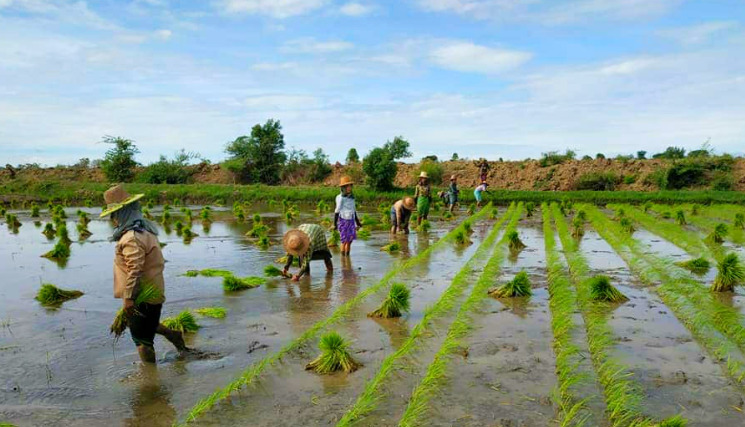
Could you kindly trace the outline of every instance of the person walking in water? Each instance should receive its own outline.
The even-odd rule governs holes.
[[[488,177],[488,172],[490,168],[488,161],[484,158],[480,158],[478,161],[474,161],[474,163],[479,169],[479,178],[482,183],[486,181]]]
[[[450,179],[450,183],[448,192],[449,198],[449,211],[452,213],[456,204],[458,201],[459,190],[457,184],[457,175],[451,175]]]
[[[162,306],[165,301],[164,260],[157,236],[158,232],[154,223],[143,218],[139,201],[145,195],[141,194],[130,196],[121,185],[117,185],[104,192],[106,207],[99,217],[103,218],[110,215],[115,227],[111,241],[116,241],[114,263],[114,297],[123,300],[123,307],[132,338],[136,346],[141,360],[146,363],[155,363],[154,337],[156,333],[162,335],[175,346],[180,353],[190,350],[185,346],[182,333],[165,327],[160,322]],[[154,287],[157,295],[149,301],[136,305],[135,300],[145,284]]]
[[[474,191],[474,195],[476,199],[477,203],[477,207],[481,208],[481,204],[483,199],[482,193],[484,192],[488,192],[488,183],[486,182],[482,182]]]
[[[390,211],[391,233],[394,234],[402,230],[405,234],[409,234],[409,220],[413,211],[417,208],[414,199],[410,197],[406,197],[394,203]]]
[[[421,171],[418,183],[416,187],[414,196],[416,203],[418,216],[417,221],[417,225],[421,225],[422,221],[427,219],[432,198],[431,195],[431,187],[429,183],[428,175],[425,171]]]
[[[287,255],[287,260],[283,270],[283,277],[291,277],[293,281],[297,281],[305,275],[310,273],[310,262],[314,260],[323,260],[328,273],[333,271],[332,255],[329,250],[324,228],[316,224],[302,224],[295,229],[288,231],[284,236],[283,241],[283,245]],[[295,256],[299,258],[300,271],[296,274],[291,276],[288,271],[293,262]]]
[[[352,192],[353,182],[349,177],[343,176],[340,181],[341,192],[335,199],[336,203],[334,219],[334,229],[339,231],[341,239],[341,256],[349,256],[352,242],[357,238],[357,231],[362,225],[357,215],[354,196]]]

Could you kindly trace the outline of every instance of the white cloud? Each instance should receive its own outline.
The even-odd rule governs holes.
[[[251,65],[251,69],[259,71],[270,71],[291,70],[295,70],[299,68],[299,64],[292,62],[279,62],[275,63],[267,62],[262,62]]]
[[[344,51],[352,49],[354,45],[351,43],[339,40],[335,41],[319,41],[313,38],[303,38],[286,42],[281,49],[282,52],[291,53],[299,53],[318,54],[338,52]]]
[[[267,110],[301,110],[318,108],[320,105],[320,101],[316,96],[300,95],[276,94],[270,95],[259,95],[246,98],[242,104],[252,109]]]
[[[170,39],[172,35],[172,31],[167,29],[161,29],[155,31],[155,36],[160,39],[162,40],[166,40]]]
[[[104,18],[88,8],[87,3],[83,1],[57,0],[59,1],[47,0],[0,0],[0,8],[16,11],[53,19],[54,22],[62,22],[77,25],[81,25],[92,28],[102,30],[118,30],[119,26]]]
[[[350,2],[345,4],[340,7],[339,12],[344,15],[356,17],[363,16],[368,14],[372,12],[374,8],[371,6],[355,2]]]
[[[694,45],[708,42],[713,36],[738,27],[738,23],[734,21],[718,21],[716,22],[709,22],[691,26],[667,29],[659,31],[658,34],[662,36],[676,41],[684,45]]]
[[[250,14],[265,15],[280,19],[301,15],[311,12],[320,8],[326,4],[328,0],[222,0],[218,4],[222,11],[229,14]]]
[[[526,52],[492,48],[467,42],[447,42],[443,45],[435,48],[430,53],[430,60],[440,67],[458,71],[489,74],[498,73],[518,67],[530,59],[533,55]]]

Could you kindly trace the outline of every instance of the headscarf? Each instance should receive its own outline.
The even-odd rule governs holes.
[[[134,202],[125,206],[119,210],[111,214],[112,218],[117,220],[118,225],[114,230],[113,235],[110,241],[118,241],[127,232],[133,230],[138,232],[147,231],[155,235],[158,235],[157,227],[153,222],[146,219],[142,216],[141,208],[139,202]]]

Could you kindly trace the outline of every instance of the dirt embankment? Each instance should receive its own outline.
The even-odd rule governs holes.
[[[609,159],[596,159],[594,160],[575,160],[552,166],[541,167],[537,160],[501,162],[489,162],[490,166],[488,181],[493,189],[522,190],[563,191],[573,190],[576,180],[584,174],[595,172],[612,172],[624,179],[615,188],[619,190],[648,191],[656,190],[656,186],[645,183],[645,179],[650,173],[670,165],[668,160],[637,160],[621,161]],[[14,171],[16,178],[37,182],[54,181],[107,182],[100,168],[91,168],[33,168]],[[479,183],[479,168],[471,161],[442,161],[443,173],[442,181],[433,184],[445,187],[451,174],[459,176],[459,185],[464,188],[473,188]],[[193,179],[195,183],[229,184],[237,183],[234,174],[217,164],[200,164],[189,167],[194,171]],[[358,182],[364,180],[360,165],[349,166],[337,164],[332,167],[333,171],[324,181],[323,185],[336,185],[342,175],[350,175]],[[400,163],[394,183],[400,187],[414,186],[420,170],[419,164]],[[735,161],[733,170],[736,191],[745,191],[745,159],[740,158]],[[0,168],[0,183],[11,179],[11,173],[8,169]]]

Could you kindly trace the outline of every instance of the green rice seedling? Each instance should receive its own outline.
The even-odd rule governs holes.
[[[51,251],[48,252],[41,256],[43,257],[56,260],[65,260],[69,258],[71,253],[69,244],[64,243],[60,238],[57,242]]]
[[[700,210],[700,205],[696,204],[693,204],[691,208],[691,215],[694,216],[698,215]]]
[[[574,217],[577,218],[581,221],[584,222],[587,220],[587,215],[586,213],[583,209],[579,209]]]
[[[92,234],[88,229],[86,224],[82,223],[78,223],[76,226],[79,238],[79,240],[84,240],[91,236]]]
[[[203,223],[210,223],[212,222],[210,213],[211,211],[208,206],[205,206],[200,212],[200,217]]]
[[[161,323],[167,328],[185,333],[192,333],[197,331],[200,327],[193,315],[187,309],[174,316],[163,319]]]
[[[625,217],[626,216],[626,212],[624,208],[618,208],[616,210],[614,218],[615,220],[619,220]]]
[[[152,220],[153,218],[150,209],[146,208],[143,208],[142,211],[143,217],[149,220]]]
[[[446,221],[449,221],[453,219],[454,217],[454,215],[449,211],[444,211],[442,215],[442,219]]]
[[[266,249],[270,247],[271,245],[271,241],[268,235],[260,235],[256,241],[256,245],[262,249]]]
[[[171,217],[170,211],[166,210],[164,210],[162,214],[160,222],[165,225],[170,223]]]
[[[627,301],[629,299],[615,288],[610,282],[610,277],[603,275],[598,275],[590,279],[589,284],[591,299],[594,301],[611,302],[615,303]]]
[[[177,235],[180,236],[181,236],[184,229],[184,226],[182,222],[180,221],[176,221],[174,225],[175,230]]]
[[[7,214],[6,215],[6,220],[8,227],[12,229],[16,229],[22,225],[15,214],[11,214],[9,213]]]
[[[677,224],[682,226],[687,225],[686,217],[685,216],[685,212],[681,209],[680,209],[676,211],[676,222]]]
[[[246,236],[256,238],[263,236],[265,236],[268,232],[269,231],[269,227],[265,224],[259,222],[255,222],[251,230],[249,230],[246,234]]]
[[[465,214],[472,215],[474,214],[476,209],[476,205],[473,203],[471,203],[468,207]]]
[[[78,216],[78,222],[87,226],[90,222],[91,220],[89,216],[86,212],[81,211]]]
[[[264,274],[268,277],[274,277],[281,276],[283,275],[283,271],[275,266],[273,265],[266,265],[264,269]]]
[[[60,241],[62,243],[68,246],[70,245],[72,241],[69,237],[68,231],[66,226],[67,225],[63,223],[59,225],[58,226],[56,230],[56,234]]]
[[[575,216],[572,222],[572,237],[576,239],[581,239],[584,235],[585,232],[584,223],[578,216]]]
[[[381,251],[385,251],[389,253],[394,253],[398,252],[401,248],[400,244],[397,242],[393,242],[389,244],[382,247],[381,246]]]
[[[685,427],[688,425],[687,420],[680,415],[675,416],[671,417],[662,421],[653,427]]]
[[[529,202],[525,204],[526,216],[527,217],[531,217],[535,214],[534,213],[536,207],[534,202]]]
[[[327,243],[329,248],[330,247],[338,247],[341,241],[341,239],[340,232],[337,230],[333,230],[329,239]]]
[[[366,227],[371,226],[376,226],[380,224],[380,221],[368,214],[363,214],[360,220],[361,224]]]
[[[199,270],[188,270],[185,274],[184,272],[184,276],[189,277],[196,277],[200,274]]]
[[[624,231],[628,234],[633,234],[636,230],[632,221],[632,220],[626,217],[624,217],[620,219],[619,224]]]
[[[404,313],[409,311],[410,301],[410,291],[403,283],[393,283],[388,295],[379,308],[368,314],[368,317],[388,318],[399,317]]]
[[[84,207],[85,206],[89,208],[92,208],[93,206],[93,201],[90,199],[86,199],[84,203]]]
[[[199,236],[198,234],[194,232],[189,228],[183,228],[182,231],[182,235],[183,241],[185,244],[189,244],[194,238]]]
[[[743,284],[745,280],[745,271],[739,259],[735,253],[730,253],[718,262],[718,273],[712,285],[711,290],[717,292],[733,292],[735,286]]]
[[[214,318],[225,318],[227,313],[227,309],[223,307],[205,307],[194,310],[196,313],[202,316]]]
[[[281,204],[283,211],[287,211],[290,208],[291,204],[289,200],[287,199],[283,199],[281,202]]]
[[[174,198],[173,205],[176,206],[182,206],[183,204],[181,199],[176,198],[175,200]]]
[[[496,207],[492,207],[489,212],[489,219],[497,219],[498,217],[498,208]]]
[[[510,281],[497,288],[494,288],[488,291],[488,295],[497,298],[524,297],[532,295],[531,284],[527,274],[525,271],[521,271]]]
[[[279,264],[284,265],[287,263],[287,257],[286,255],[276,259],[274,262]],[[299,267],[299,258],[297,257],[293,257],[293,259],[292,266]]]
[[[288,224],[293,222],[292,221],[295,219],[295,215],[294,211],[290,210],[289,210],[284,213],[285,219],[285,220]]]
[[[171,207],[171,205],[167,203],[163,205],[163,211],[170,211]]]
[[[728,227],[724,223],[720,223],[715,226],[713,231],[711,232],[707,238],[710,241],[717,244],[720,244],[724,242],[724,240],[728,233]]]
[[[518,252],[524,249],[526,246],[521,240],[517,231],[518,230],[512,230],[507,233],[508,245],[510,251],[514,252]]]
[[[60,205],[56,205],[55,208],[55,213],[59,218],[63,219],[67,219],[67,216],[65,212],[63,207]]]
[[[253,277],[239,278],[231,274],[230,276],[225,276],[223,279],[223,289],[226,291],[236,291],[255,288],[265,283],[266,283],[266,279],[259,277]]]
[[[362,240],[367,240],[371,237],[371,233],[369,229],[365,228],[361,228],[357,234],[358,238],[359,238]]]
[[[152,210],[154,207],[154,202],[152,200],[148,200],[146,204],[146,208],[150,210]]]
[[[356,371],[362,365],[353,358],[349,352],[349,343],[337,332],[332,331],[320,337],[319,346],[321,354],[315,359],[306,365],[305,369],[314,371],[320,374],[328,374],[339,371],[350,373]]]
[[[319,200],[316,206],[316,211],[318,215],[321,215],[329,210],[329,206],[327,202],[323,200]]]
[[[234,216],[236,216],[236,220],[239,222],[244,222],[245,220],[245,215],[243,211],[241,210]]]
[[[471,221],[467,219],[461,224],[461,226],[466,233],[470,234],[474,233],[473,232],[472,222]]]
[[[192,222],[193,217],[193,213],[190,209],[186,207],[182,207],[180,210],[180,211],[185,217],[188,223]]]
[[[456,231],[454,235],[454,239],[456,244],[459,245],[467,245],[472,243],[471,239],[469,238],[468,234],[465,230],[465,229],[459,227]]]
[[[65,290],[57,287],[51,284],[45,283],[39,290],[35,298],[38,301],[45,306],[59,306],[64,302],[69,300],[78,298],[83,295],[83,292],[75,290]]]
[[[430,231],[431,227],[431,223],[427,220],[423,220],[420,226],[419,227],[419,231],[425,232],[425,233]]]
[[[741,213],[736,213],[735,216],[734,223],[734,227],[737,228],[741,229],[745,229],[745,214]]]
[[[54,238],[56,234],[56,231],[52,223],[46,223],[42,232],[43,235],[47,237],[47,239],[51,239],[50,240]]]
[[[33,218],[38,218],[40,215],[40,210],[39,206],[35,203],[34,203],[31,208],[31,212],[30,216]]]
[[[0,217],[4,217],[6,215],[7,211],[5,207],[0,206]]]
[[[670,211],[665,211],[661,213],[661,217],[664,219],[671,219],[672,215]]]
[[[675,263],[679,266],[699,275],[703,275],[707,273],[711,267],[710,263],[706,258],[701,257],[693,259],[687,261]]]
[[[233,273],[227,270],[213,269],[204,269],[198,271],[198,274],[203,276],[206,277],[228,277],[233,276]]]

